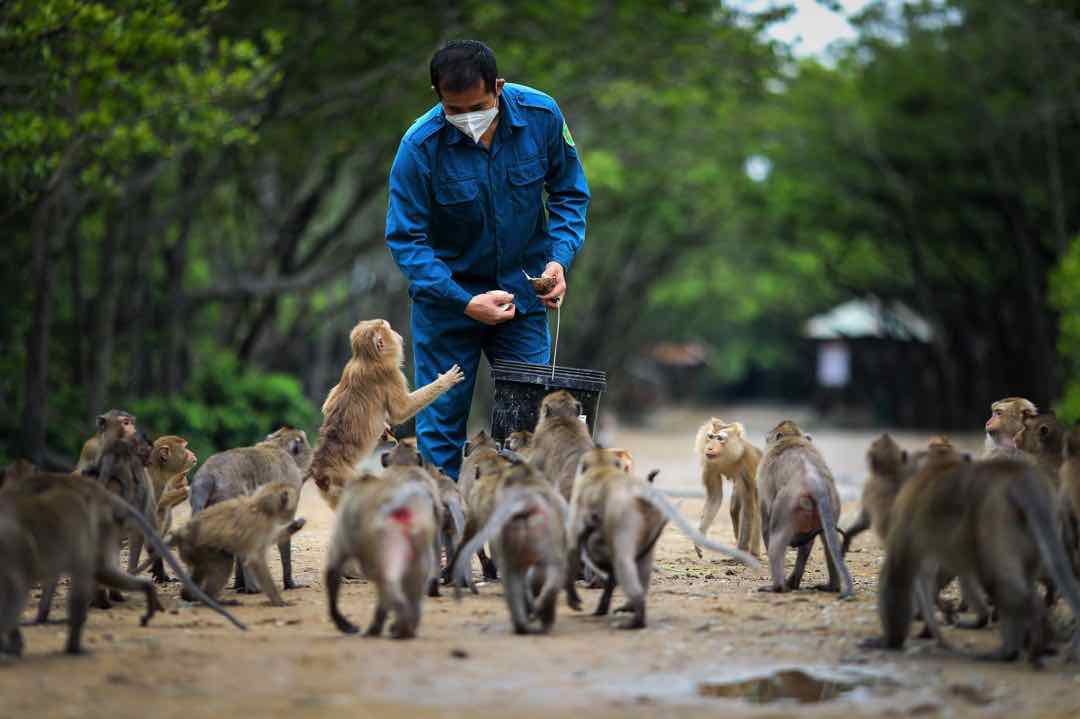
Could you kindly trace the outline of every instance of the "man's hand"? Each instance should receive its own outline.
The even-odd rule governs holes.
[[[539,296],[545,305],[550,308],[557,308],[559,305],[567,289],[564,274],[564,269],[560,263],[551,260],[546,266],[542,276],[552,276],[556,278],[556,283],[553,289],[546,294]]]
[[[493,290],[486,293],[473,296],[465,310],[465,314],[476,321],[489,325],[496,325],[514,318],[517,309],[513,303],[514,295],[501,290]]]

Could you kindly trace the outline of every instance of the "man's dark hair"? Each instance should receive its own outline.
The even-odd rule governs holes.
[[[433,56],[430,65],[431,84],[441,98],[443,90],[459,92],[469,89],[482,80],[487,91],[494,94],[497,69],[495,56],[491,49],[481,42],[473,40],[463,40],[449,42]]]

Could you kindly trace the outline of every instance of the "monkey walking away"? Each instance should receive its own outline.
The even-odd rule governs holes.
[[[451,570],[457,588],[464,582],[464,575],[469,574],[469,557],[486,542],[491,542],[515,634],[533,633],[532,621],[539,620],[539,633],[549,633],[555,621],[558,595],[567,584],[566,502],[545,477],[531,465],[523,462],[516,462],[505,468],[499,478],[495,490],[494,507],[487,522],[464,546]]]
[[[702,467],[702,481],[707,493],[699,530],[705,536],[723,502],[723,483],[725,478],[731,481],[734,491],[730,506],[730,514],[739,549],[756,556],[760,554],[762,533],[760,505],[756,480],[757,469],[761,459],[761,451],[748,441],[742,423],[729,423],[714,417],[699,427],[695,440],[695,450]],[[700,547],[695,547],[698,557],[702,556]]]
[[[365,574],[376,586],[378,599],[373,619],[367,630],[367,636],[380,636],[389,614],[395,616],[389,632],[393,638],[406,639],[416,635],[421,616],[421,603],[434,561],[433,546],[435,539],[434,506],[426,483],[388,473],[380,477],[365,475],[345,486],[341,495],[327,558],[325,580],[330,618],[342,633],[353,634],[359,630],[339,610],[339,594],[345,565],[352,560],[358,560]]]
[[[186,524],[166,537],[166,543],[174,547],[191,570],[193,580],[207,596],[217,599],[232,573],[234,560],[242,565],[245,571],[255,578],[273,606],[286,605],[271,578],[266,557],[269,546],[281,543],[283,537],[290,537],[304,526],[304,519],[294,517],[299,496],[298,488],[287,482],[277,482],[261,486],[253,495],[244,495],[215,504],[194,515]],[[185,589],[180,596],[191,602],[195,595]]]
[[[1070,570],[1055,524],[1054,502],[1049,485],[1030,461],[1001,458],[968,463],[957,455],[950,461],[929,462],[899,493],[886,545],[886,555],[879,579],[879,611],[884,636],[863,643],[868,648],[901,649],[910,628],[912,590],[928,570],[943,570],[960,577],[978,577],[1000,614],[1002,644],[999,649],[980,658],[1013,661],[1025,650],[1036,666],[1047,651],[1048,631],[1043,603],[1034,586],[1041,570],[1047,572],[1075,615],[1080,618],[1080,590]],[[1066,658],[1080,660],[1080,635],[1074,635]]]
[[[462,449],[462,462],[460,466],[458,482],[462,495],[467,498],[471,490],[472,484],[476,476],[476,469],[479,462],[490,459],[491,455],[498,452],[500,448],[493,438],[482,428],[466,441]]]
[[[313,452],[304,431],[286,426],[277,430],[252,447],[236,448],[210,456],[199,469],[191,482],[190,497],[192,516],[217,503],[244,495],[251,495],[262,485],[282,482],[294,487],[299,493],[312,460]],[[287,590],[298,587],[293,578],[291,555],[291,536],[285,533],[277,544],[282,565],[283,587]],[[236,589],[247,594],[260,591],[256,578],[242,571],[242,566],[237,564]]]
[[[579,419],[583,406],[567,390],[558,390],[545,396],[541,403],[538,421],[534,431],[531,446],[532,452],[529,461],[544,473],[566,500],[570,499],[580,457],[594,445],[586,424]]]
[[[762,517],[772,580],[762,591],[782,592],[799,588],[807,560],[817,534],[823,534],[829,582],[816,588],[839,593],[840,599],[853,597],[853,585],[851,577],[841,555],[841,546],[836,524],[840,513],[840,499],[831,473],[824,459],[807,435],[792,420],[784,420],[768,433],[765,454],[758,468],[757,480],[761,497]],[[797,548],[796,564],[791,575],[784,579],[784,557],[788,546]]]
[[[496,505],[496,493],[503,471],[510,463],[507,457],[486,448],[469,455],[475,458],[475,467],[471,474],[476,476],[469,486],[468,493],[465,497],[466,517],[464,532],[455,552],[447,563],[452,567],[462,554],[463,548],[488,522]],[[483,543],[478,543],[476,551],[485,579],[493,580],[499,577],[494,556],[489,558],[483,547]],[[465,572],[466,584],[475,595],[478,591],[470,572]],[[492,547],[492,555],[496,550]]]
[[[382,455],[381,462],[385,469],[383,476],[422,483],[426,488],[432,501],[433,521],[436,530],[433,541],[432,552],[433,560],[428,585],[428,595],[434,597],[440,596],[439,590],[443,529],[447,517],[446,509],[442,501],[442,495],[435,474],[429,470],[415,445],[404,440],[392,450]]]
[[[141,512],[105,487],[108,482],[127,483],[123,474],[132,474],[134,469],[129,462],[114,461],[101,471],[102,482],[79,475],[53,474],[33,474],[6,484],[0,494],[0,543],[6,559],[0,566],[0,652],[19,655],[23,647],[18,619],[28,600],[31,583],[54,586],[60,575],[69,575],[67,653],[82,653],[81,636],[90,602],[98,584],[118,589],[144,592],[148,607],[140,622],[144,625],[162,608],[152,581],[123,573],[116,565],[115,548],[123,521],[128,519],[138,525],[150,543],[189,590],[240,629],[246,627],[195,585]],[[104,449],[103,458],[111,454],[131,457],[135,454],[115,452],[110,443]]]
[[[607,615],[615,586],[621,587],[628,600],[626,608],[633,616],[621,628],[636,629],[646,626],[646,598],[651,577],[655,546],[668,520],[672,521],[691,539],[711,550],[725,554],[753,567],[759,566],[757,561],[747,553],[729,546],[713,542],[694,530],[665,496],[652,487],[652,475],[647,481],[623,471],[618,456],[609,450],[593,449],[582,456],[571,502],[568,522],[569,564],[568,601],[574,609],[580,608],[581,603],[572,580],[576,576],[583,554],[592,565],[606,575],[604,590],[595,614]]]
[[[320,440],[309,472],[323,497],[331,507],[336,507],[344,487],[358,476],[357,468],[373,450],[388,421],[392,426],[404,422],[465,378],[457,364],[429,384],[410,393],[401,367],[404,359],[403,340],[384,319],[360,321],[350,332],[351,357],[344,367],[340,381],[330,391],[322,407],[323,421],[320,431]]]

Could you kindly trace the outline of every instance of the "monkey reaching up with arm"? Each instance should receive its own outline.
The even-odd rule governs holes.
[[[360,321],[349,334],[352,356],[346,364],[339,383],[331,389],[322,407],[324,419],[320,431],[320,441],[309,473],[324,499],[335,509],[346,484],[358,476],[357,467],[372,452],[388,420],[392,426],[404,422],[465,378],[457,364],[428,385],[411,392],[401,368],[404,360],[403,340],[384,319]]]

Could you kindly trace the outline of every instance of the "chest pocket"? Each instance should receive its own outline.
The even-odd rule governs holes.
[[[508,178],[511,186],[515,208],[521,211],[538,211],[541,205],[543,181],[545,174],[544,162],[538,157],[512,166],[508,167]]]
[[[468,243],[470,238],[477,238],[483,229],[484,220],[479,184],[476,179],[447,179],[435,185],[434,197],[435,201],[433,224],[436,254],[441,257],[458,254]]]

